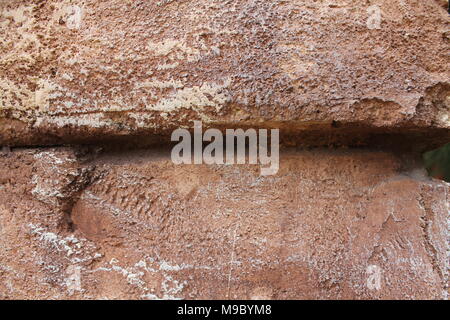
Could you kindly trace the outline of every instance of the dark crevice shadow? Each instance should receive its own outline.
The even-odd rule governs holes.
[[[450,143],[448,143],[441,147],[424,153],[423,156],[424,165],[429,175],[434,178],[446,181],[446,182],[450,182]]]

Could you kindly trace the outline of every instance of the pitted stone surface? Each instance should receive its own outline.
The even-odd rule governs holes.
[[[449,183],[427,177],[419,153],[450,142],[450,40],[447,1],[435,0],[312,1],[300,0],[163,0],[159,1],[129,0],[0,0],[0,299],[438,299],[448,298],[449,206]],[[279,172],[272,176],[260,176],[258,165],[174,165],[170,158],[170,132],[179,127],[192,128],[193,120],[201,120],[204,128],[279,128],[282,146]]]
[[[446,297],[448,278],[448,240],[449,184],[426,177],[423,170],[413,167],[406,169],[403,160],[387,152],[373,151],[287,151],[282,153],[280,172],[275,176],[261,177],[257,166],[208,166],[204,165],[178,166],[171,163],[168,152],[137,151],[124,154],[102,153],[95,159],[82,161],[68,150],[47,149],[38,151],[14,151],[1,157],[0,216],[1,245],[0,250],[0,298],[53,298],[212,299],[248,299],[252,298],[285,299],[303,298],[314,299],[387,299],[442,299]],[[54,159],[45,170],[40,169],[44,159]],[[69,206],[62,200],[70,194],[73,200]],[[53,193],[49,193],[46,181],[51,181]],[[76,184],[68,181],[88,181]]]
[[[397,128],[414,129],[445,128],[444,135],[449,138],[449,62],[448,15],[439,1],[350,1],[258,0],[218,1],[56,1],[1,1],[0,6],[0,143],[9,145],[52,144],[137,134],[167,134],[172,129],[181,126],[192,126],[191,120],[203,120],[209,127],[217,124],[285,127],[297,132],[315,128],[329,128],[333,121],[372,128]],[[372,5],[381,9],[380,28],[370,28]]]

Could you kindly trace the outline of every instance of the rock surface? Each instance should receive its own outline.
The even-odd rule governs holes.
[[[91,0],[0,0],[0,235],[0,299],[446,299],[448,294],[449,248],[449,183],[427,177],[419,153],[450,142],[450,45],[449,18],[441,0],[308,1],[304,0],[163,0],[159,1]],[[259,167],[250,165],[174,165],[170,158],[170,132],[179,127],[192,128],[192,120],[201,120],[205,128],[280,128],[282,147],[279,172],[272,176],[259,176]]]
[[[38,145],[96,141],[122,135],[163,135],[180,126],[192,126],[191,120],[201,120],[210,126],[227,125],[269,127],[274,125],[297,133],[314,129],[326,131],[337,121],[342,127],[362,126],[368,129],[381,128],[383,132],[393,128],[430,134],[440,129],[439,137],[449,140],[450,114],[450,66],[448,58],[450,43],[448,15],[439,1],[405,0],[351,1],[262,0],[214,1],[125,1],[121,0],[95,1],[10,1],[0,2],[0,143],[8,145]],[[373,6],[380,9],[381,19],[378,26]],[[316,140],[314,145],[322,145],[328,142]]]
[[[276,176],[260,177],[258,167],[247,165],[234,166],[174,165],[166,151],[137,151],[126,153],[105,152],[87,160],[83,153],[57,148],[13,151],[0,157],[0,240],[0,298],[107,298],[166,299],[179,298],[250,299],[327,298],[364,299],[444,299],[448,282],[448,239],[449,183],[427,178],[423,170],[391,153],[378,151],[287,151],[282,154],[280,171]]]

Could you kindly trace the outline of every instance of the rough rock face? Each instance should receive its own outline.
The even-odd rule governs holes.
[[[211,125],[280,126],[295,132],[315,129],[327,131],[335,121],[344,127],[359,125],[369,129],[386,128],[432,133],[441,128],[440,135],[449,138],[449,50],[448,15],[439,1],[405,0],[351,1],[262,0],[214,1],[197,0],[191,1],[125,1],[121,0],[95,1],[9,1],[0,2],[0,105],[1,119],[0,142],[12,145],[49,144],[97,140],[130,134],[163,134],[180,126],[191,126],[191,120],[200,119]],[[367,10],[374,4],[381,10],[381,19],[378,27],[372,12]],[[328,143],[322,139],[317,145]]]
[[[448,232],[447,228],[449,184],[431,180],[419,169],[391,153],[376,151],[290,151],[282,154],[280,171],[276,176],[262,177],[255,166],[209,166],[205,165],[175,166],[164,151],[137,151],[124,154],[106,153],[89,160],[70,151],[56,148],[14,151],[1,156],[0,219],[0,298],[7,298],[264,298],[275,299],[298,298],[446,298]]]
[[[427,177],[419,154],[450,141],[450,110],[449,17],[440,0],[309,1],[303,0],[163,0],[159,1],[89,0],[0,0],[0,273],[0,299],[100,299],[105,298],[168,299],[446,299],[448,294],[449,248],[449,183]],[[170,132],[179,127],[192,128],[192,120],[201,120],[205,128],[280,128],[282,146],[279,172],[272,176],[261,176],[255,165],[175,165],[170,159]],[[377,9],[382,13],[377,25]]]

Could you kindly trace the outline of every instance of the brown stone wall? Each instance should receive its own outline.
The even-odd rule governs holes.
[[[0,283],[0,299],[446,299],[448,294],[449,248],[449,183],[427,177],[419,154],[450,141],[450,50],[449,17],[442,1],[404,0],[351,1],[199,0],[124,1],[62,0],[37,1],[0,0]],[[201,120],[205,128],[278,128],[281,136],[280,169],[276,175],[261,177],[258,165],[175,165],[170,159],[170,133],[177,128],[192,128],[192,120]],[[374,28],[368,25],[371,5],[381,9],[380,25]]]
[[[248,165],[228,166],[174,165],[165,150],[134,151],[125,153],[106,152],[94,159],[80,158],[67,148],[16,150],[1,156],[0,225],[2,244],[0,248],[1,298],[270,298],[278,299],[295,298],[319,299],[328,298],[427,298],[440,299],[446,297],[447,270],[449,184],[428,178],[422,169],[407,164],[399,157],[384,151],[288,151],[281,153],[281,169],[276,176],[260,177],[258,167]],[[369,285],[378,271],[380,278],[379,287]]]

